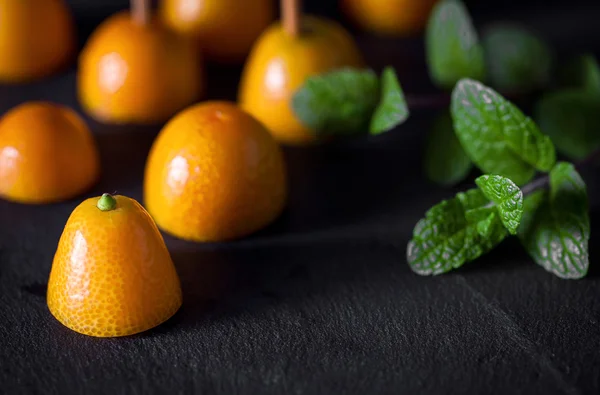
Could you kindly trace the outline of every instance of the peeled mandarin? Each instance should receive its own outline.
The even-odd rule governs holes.
[[[29,102],[20,105],[7,112],[0,121],[0,196],[13,201],[24,203],[50,203],[72,198],[86,191],[97,181],[100,171],[99,155],[95,141],[85,122],[70,108],[57,104],[46,102]]]
[[[341,0],[343,10],[352,20],[362,28],[366,30],[377,34],[391,36],[401,36],[413,34],[421,32],[424,28],[426,24],[430,13],[437,0]]]
[[[42,78],[54,73],[66,66],[73,59],[76,47],[75,28],[69,8],[63,0],[0,0],[0,79],[4,82],[23,82]]]
[[[48,284],[47,301],[50,311],[57,320],[67,327],[82,334],[99,337],[111,337],[131,335],[151,329],[169,319],[182,305],[182,295],[179,277],[160,233],[150,216],[138,202],[128,197],[105,195],[85,200],[71,214],[62,233],[53,262]]]
[[[287,33],[279,22],[271,26],[258,40],[253,49],[245,66],[241,81],[238,100],[241,107],[264,124],[278,141],[285,144],[296,145],[311,143],[316,140],[315,134],[301,123],[294,114],[290,104],[292,96],[308,77],[346,66],[360,67],[365,63],[351,36],[337,23],[320,18],[305,15],[302,20],[302,29],[300,34],[294,37]]]
[[[215,101],[210,101],[195,105],[181,112],[165,125],[152,146],[146,165],[144,188],[145,205],[161,229],[181,239],[203,242],[208,241],[222,241],[246,236],[264,227],[276,219],[284,207],[287,195],[286,175],[283,157],[279,146],[263,125],[232,103]]]
[[[273,20],[275,16],[275,10],[273,0],[256,0],[250,1],[228,0],[163,0],[160,4],[160,12],[161,18],[168,27],[181,34],[196,40],[202,51],[208,59],[224,63],[233,63],[243,61],[249,52],[254,41]]]
[[[153,124],[166,121],[178,111],[198,100],[203,93],[203,66],[198,52],[191,41],[182,38],[164,28],[156,20],[144,25],[135,23],[128,12],[121,12],[104,21],[91,36],[80,55],[77,86],[80,101],[85,110],[95,118],[103,122],[121,124],[129,123],[144,124]]]

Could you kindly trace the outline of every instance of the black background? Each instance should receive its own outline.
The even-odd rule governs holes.
[[[47,278],[58,238],[69,214],[81,199],[49,206],[26,206],[0,201],[0,391],[9,394],[34,393],[64,394],[151,393],[254,394],[398,394],[402,393],[561,394],[593,394],[600,388],[600,285],[595,236],[598,229],[598,179],[594,167],[584,170],[592,204],[591,270],[588,278],[578,281],[559,280],[534,264],[515,240],[507,240],[495,252],[450,274],[431,278],[414,275],[405,262],[405,247],[415,223],[429,206],[471,185],[473,177],[457,188],[445,189],[429,184],[421,173],[421,147],[431,120],[438,109],[414,110],[410,120],[396,131],[374,138],[363,137],[316,147],[284,149],[292,187],[288,211],[272,226],[244,240],[220,244],[192,244],[164,236],[183,282],[184,306],[168,323],[142,334],[121,339],[96,339],[77,334],[60,325],[48,312],[45,299]],[[554,44],[562,58],[584,50],[600,50],[597,6],[571,1],[518,2],[475,4],[477,26],[500,18],[518,19],[537,29]],[[101,181],[86,197],[112,190],[141,200],[141,182],[145,157],[159,127],[108,127],[87,119],[100,145],[104,173]],[[357,32],[357,39],[374,69],[393,64],[410,98],[434,91],[425,74],[421,39],[382,40]],[[75,99],[75,67],[40,84],[0,87],[0,108],[2,112],[25,100],[42,99],[68,104],[81,111]],[[234,99],[239,68],[210,66],[209,97]],[[96,21],[115,10],[109,2],[73,2],[78,18],[82,43]],[[333,3],[306,2],[309,10],[335,16]]]

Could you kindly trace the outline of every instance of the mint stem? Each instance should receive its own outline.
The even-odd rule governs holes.
[[[534,192],[539,189],[544,188],[548,185],[549,181],[549,175],[547,174],[543,176],[536,179],[522,187],[521,190],[524,196],[526,196]],[[575,167],[578,171],[585,167],[596,160],[600,158],[600,149],[595,151],[587,157],[579,162],[575,163]]]

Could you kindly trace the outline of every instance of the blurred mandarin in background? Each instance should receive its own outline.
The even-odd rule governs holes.
[[[100,172],[99,155],[95,141],[89,129],[81,117],[68,107],[48,102],[27,102],[16,107],[6,113],[0,121],[0,196],[16,202],[38,204],[56,202],[72,198],[86,191],[97,181]]]
[[[161,0],[159,8],[161,19],[171,29],[185,36],[195,40],[207,59],[223,63],[238,63],[243,61],[249,52],[253,43],[262,32],[275,18],[276,11],[273,0],[255,0],[251,1],[229,0]]]
[[[69,9],[63,0],[0,0],[0,80],[4,82],[19,83],[35,80],[48,76],[59,71],[68,65],[75,58],[76,42],[74,23]]]
[[[308,77],[343,67],[364,67],[364,61],[351,35],[340,25],[333,21],[319,17],[300,14],[299,10],[292,9],[295,3],[283,0],[282,5],[283,22],[277,22],[270,26],[255,43],[244,68],[239,88],[238,101],[241,107],[264,124],[278,141],[287,145],[301,145],[311,143],[316,140],[315,134],[298,120],[291,107],[291,100],[295,92],[305,82]]]
[[[344,13],[355,23],[364,30],[383,36],[406,36],[421,33],[425,27],[430,13],[437,0],[341,0],[341,6]]]
[[[156,124],[166,121],[178,111],[200,99],[203,92],[203,66],[198,52],[191,41],[182,38],[162,27],[154,18],[145,23],[136,22],[129,12],[120,12],[105,20],[91,36],[80,55],[77,82],[79,99],[85,111],[101,122],[120,124]]]
[[[287,197],[286,169],[280,147],[261,123],[240,109],[233,103],[217,101],[207,101],[193,106],[181,112],[166,124],[153,144],[146,165],[144,187],[144,198],[145,206],[161,229],[181,239],[201,242],[230,240],[248,235],[266,226],[275,220],[283,210]]]
[[[83,334],[98,337],[111,337],[131,335],[153,328],[172,317],[182,304],[182,293],[179,278],[163,239],[153,220],[142,206],[135,200],[127,197],[104,194],[100,197],[90,198],[81,203],[70,215],[59,241],[48,282],[47,303],[50,311],[57,320],[70,329]]]

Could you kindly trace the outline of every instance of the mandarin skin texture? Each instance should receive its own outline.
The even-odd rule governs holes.
[[[279,22],[271,26],[257,41],[245,66],[241,81],[238,100],[241,107],[264,124],[278,141],[287,145],[301,145],[315,142],[316,138],[313,132],[301,124],[293,112],[291,105],[292,96],[308,77],[342,67],[361,67],[365,64],[351,36],[337,23],[321,18],[304,15],[302,19],[302,29],[299,35],[295,37],[287,33]]]
[[[276,219],[283,209],[287,198],[286,173],[281,149],[263,125],[232,103],[215,101],[210,101],[195,105],[178,114],[163,128],[152,147],[146,165],[144,187],[145,206],[161,229],[179,238],[198,242],[221,241],[239,238],[250,234],[264,227]]]
[[[55,73],[67,66],[74,59],[76,47],[75,29],[70,11],[64,0],[0,0],[0,82],[21,83],[39,79]]]
[[[134,23],[128,12],[121,12],[105,20],[91,36],[80,55],[77,82],[79,100],[86,111],[99,121],[118,124],[154,124],[166,121],[178,111],[198,100],[203,92],[203,66],[197,50],[191,41],[182,38],[164,28],[156,20],[144,25]]]
[[[48,284],[47,301],[49,309],[53,316],[65,326],[82,334],[99,337],[111,337],[131,335],[151,329],[172,317],[182,304],[182,295],[179,278],[162,237],[151,217],[139,203],[125,196],[111,196],[106,194],[101,197],[97,197],[86,200],[73,211],[61,236],[52,266]]]
[[[242,62],[249,52],[254,42],[259,36],[273,21],[275,17],[274,0],[254,0],[250,1],[230,0],[162,0],[159,8],[161,20],[171,29],[185,36],[196,40],[199,47],[207,59],[223,63],[235,63]]]
[[[363,29],[384,36],[405,36],[422,32],[426,25],[430,13],[437,0],[341,0],[341,7],[347,16]]]
[[[86,191],[97,181],[100,171],[99,155],[95,141],[83,119],[68,107],[48,102],[30,102],[19,105],[7,112],[0,121],[0,197],[17,202],[34,204],[51,203],[72,198]]]

